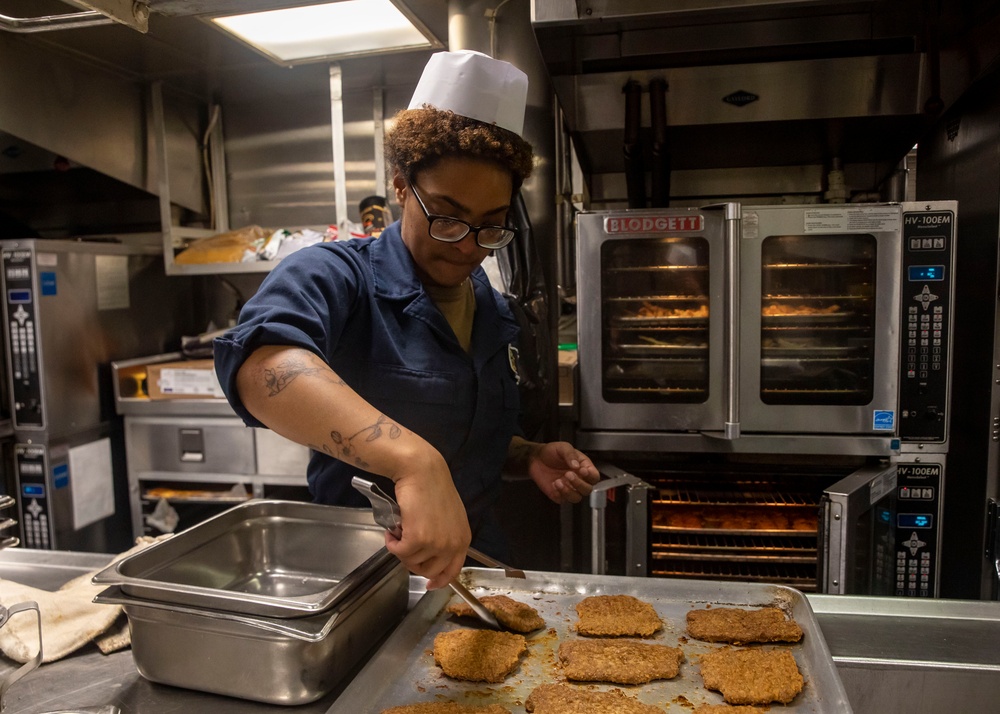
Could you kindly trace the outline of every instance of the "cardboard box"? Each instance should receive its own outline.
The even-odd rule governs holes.
[[[171,399],[226,399],[215,372],[213,359],[203,359],[162,363],[147,365],[147,391],[150,399],[156,400]]]

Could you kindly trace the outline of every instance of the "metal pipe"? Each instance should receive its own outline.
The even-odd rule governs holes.
[[[630,79],[624,87],[625,101],[623,152],[628,204],[628,208],[644,208],[646,204],[646,190],[641,137],[641,106],[642,88],[639,82]]]
[[[329,79],[332,133],[333,171],[335,181],[334,192],[338,232],[342,238],[347,236],[348,224],[347,193],[346,187],[345,130],[343,106],[343,93],[342,70],[340,65],[332,62],[329,67]]]
[[[651,160],[651,206],[656,207],[669,207],[671,160],[667,133],[666,102],[667,82],[661,78],[654,78],[649,85],[651,125],[652,135]]]
[[[114,24],[115,21],[96,11],[82,11],[82,12],[43,16],[30,18],[18,18],[0,14],[0,30],[16,33],[34,33],[66,29],[73,29],[103,25]]]

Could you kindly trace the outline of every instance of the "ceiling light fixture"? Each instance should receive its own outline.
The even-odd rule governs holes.
[[[308,62],[385,53],[437,48],[444,46],[405,6],[395,0],[342,0],[336,2],[212,18],[213,23],[279,64],[288,66]]]

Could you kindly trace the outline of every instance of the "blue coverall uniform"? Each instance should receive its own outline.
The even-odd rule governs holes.
[[[282,260],[267,276],[257,293],[243,306],[238,325],[214,342],[215,366],[224,391],[231,405],[248,426],[263,426],[243,405],[236,391],[236,374],[247,357],[262,345],[278,344],[306,348],[325,360],[344,381],[388,418],[423,437],[444,456],[467,511],[476,547],[499,558],[506,557],[504,540],[491,509],[499,494],[501,472],[511,439],[518,431],[519,401],[516,373],[517,324],[503,297],[493,289],[480,266],[471,275],[476,305],[470,352],[464,351],[442,313],[423,288],[396,221],[378,237],[319,244],[302,249]],[[368,507],[368,501],[349,484],[353,474],[372,479],[392,493],[390,481],[313,450],[307,473],[311,494],[318,503]]]

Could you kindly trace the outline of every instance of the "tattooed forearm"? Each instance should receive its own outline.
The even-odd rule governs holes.
[[[317,376],[331,383],[342,385],[346,384],[343,380],[337,377],[324,366],[312,366],[297,359],[286,359],[273,367],[265,367],[263,371],[264,375],[264,383],[268,390],[268,395],[273,397],[280,393],[296,378],[301,375]]]
[[[383,415],[379,415],[376,423],[360,430],[350,437],[350,441],[362,434],[367,433],[365,440],[367,442],[373,441],[383,436],[383,427],[385,427],[387,436],[391,439],[399,438],[401,431],[400,427]]]
[[[538,444],[522,439],[515,438],[508,447],[507,460],[507,465],[511,468],[519,470],[526,469],[534,451],[538,448]]]
[[[361,468],[367,468],[368,464],[360,456],[354,443],[355,439],[363,436],[363,442],[371,442],[386,436],[390,439],[398,439],[402,434],[402,429],[396,424],[383,415],[380,415],[375,423],[359,430],[352,435],[346,436],[338,431],[330,431],[330,438],[334,445],[335,453],[331,454],[344,461],[352,463]]]
[[[307,444],[308,448],[314,451],[320,452],[330,456],[335,456],[329,446],[323,445]]]

